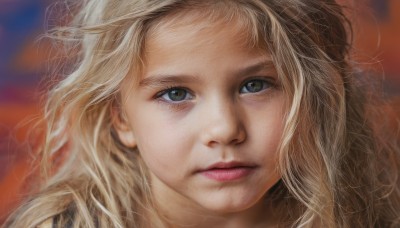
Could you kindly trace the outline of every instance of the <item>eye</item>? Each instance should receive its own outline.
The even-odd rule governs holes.
[[[193,97],[186,89],[180,88],[173,88],[162,91],[157,96],[157,97],[169,102],[181,102],[181,101],[193,99]]]
[[[269,88],[271,87],[271,83],[267,81],[259,79],[254,79],[246,82],[240,89],[240,93],[256,93]]]

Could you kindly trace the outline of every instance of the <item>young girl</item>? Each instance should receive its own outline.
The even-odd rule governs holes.
[[[394,141],[371,118],[373,113],[361,79],[357,79],[349,59],[349,25],[339,5],[333,0],[233,0],[85,0],[72,7],[78,12],[70,27],[59,28],[53,35],[69,44],[73,70],[50,91],[46,108],[47,129],[42,149],[42,158],[45,169],[50,175],[40,191],[11,216],[6,227],[298,227],[400,227],[399,149]]]

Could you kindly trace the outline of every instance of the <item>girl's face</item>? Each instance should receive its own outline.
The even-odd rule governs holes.
[[[133,85],[127,85],[122,90],[127,125],[118,129],[119,138],[127,146],[137,146],[144,161],[151,175],[151,185],[157,202],[167,203],[169,208],[200,208],[204,211],[216,213],[229,213],[245,211],[256,207],[266,193],[281,177],[277,172],[277,151],[283,128],[285,98],[270,56],[264,52],[244,44],[243,31],[236,26],[215,23],[201,29],[185,24],[162,26],[157,27],[146,41],[145,56],[145,64],[142,77]]]

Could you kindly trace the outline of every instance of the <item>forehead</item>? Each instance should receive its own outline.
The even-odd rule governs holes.
[[[145,44],[143,74],[150,69],[166,68],[160,66],[169,66],[169,68],[180,65],[183,68],[193,65],[194,62],[209,62],[211,65],[217,62],[220,64],[228,64],[227,58],[232,59],[240,59],[244,61],[243,56],[253,59],[265,58],[267,54],[266,50],[250,44],[248,38],[248,32],[237,19],[232,18],[227,25],[223,19],[211,21],[206,18],[204,19],[190,15],[183,16],[178,19],[172,19],[178,23],[161,23],[154,27],[147,37]]]
[[[257,41],[259,36],[257,29],[257,25],[253,24],[249,16],[239,12],[239,10],[230,9],[229,7],[224,8],[220,6],[215,8],[205,7],[178,10],[162,17],[150,24],[146,37],[145,48],[149,46],[148,44],[154,41],[161,41],[173,45],[177,45],[181,39],[195,37],[199,35],[203,35],[201,40],[196,40],[203,43],[212,42],[213,39],[217,38],[234,40],[238,46],[249,49],[261,49],[266,46]]]

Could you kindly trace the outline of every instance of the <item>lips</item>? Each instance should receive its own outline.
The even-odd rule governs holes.
[[[257,167],[256,165],[247,163],[237,162],[219,162],[214,164],[213,164],[205,169],[199,171],[200,174],[209,179],[221,182],[226,182],[239,180],[244,178],[250,175]]]

